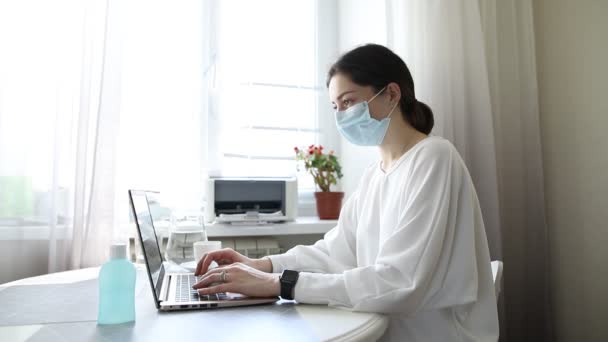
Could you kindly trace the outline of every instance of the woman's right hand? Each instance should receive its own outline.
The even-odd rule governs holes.
[[[206,274],[212,262],[215,261],[220,266],[229,265],[235,263],[241,263],[264,272],[270,273],[272,270],[272,264],[269,258],[255,259],[249,258],[229,248],[209,252],[202,257],[198,263],[195,272],[195,276]]]

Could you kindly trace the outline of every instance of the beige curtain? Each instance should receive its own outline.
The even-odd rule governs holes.
[[[501,340],[518,341],[540,341],[553,339],[549,322],[550,303],[548,295],[547,238],[543,192],[543,177],[538,110],[532,8],[531,1],[505,0],[387,0],[386,5],[387,31],[387,44],[402,57],[411,68],[416,86],[416,97],[432,106],[436,117],[436,127],[433,132],[452,141],[464,158],[475,184],[483,212],[492,258],[503,260],[504,270],[502,299],[499,308],[501,316]]]
[[[532,6],[531,1],[479,0],[490,88],[496,148],[500,209],[500,217],[504,264],[504,309],[508,341],[553,341],[553,332],[550,320],[551,305],[549,291],[548,242],[544,202],[543,169],[540,136],[535,46]]]

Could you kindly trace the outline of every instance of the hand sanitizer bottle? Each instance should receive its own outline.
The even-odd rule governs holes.
[[[117,324],[135,321],[135,306],[134,297],[135,291],[136,271],[134,265],[127,259],[126,244],[112,244],[110,251],[110,259],[102,267],[99,274],[99,301],[98,324]]]

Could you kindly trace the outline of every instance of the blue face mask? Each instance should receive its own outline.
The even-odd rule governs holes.
[[[335,116],[337,128],[342,135],[350,142],[356,145],[365,146],[376,146],[381,144],[385,136],[390,123],[390,117],[399,102],[397,102],[385,119],[379,120],[372,117],[369,111],[369,103],[375,99],[379,94],[383,92],[386,87],[384,87],[368,101],[358,103],[343,111],[336,111]]]

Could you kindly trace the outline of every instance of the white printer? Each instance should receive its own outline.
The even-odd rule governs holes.
[[[297,217],[297,202],[298,198],[296,178],[209,178],[207,186],[207,204],[205,208],[205,221],[210,222],[241,224],[260,224],[272,222],[291,221]]]

